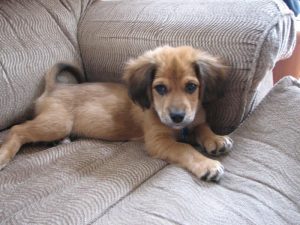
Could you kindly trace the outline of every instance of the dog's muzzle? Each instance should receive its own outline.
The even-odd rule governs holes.
[[[181,110],[174,108],[176,109],[169,109],[168,113],[164,114],[163,114],[160,112],[158,112],[159,117],[162,123],[163,123],[169,127],[174,129],[179,130],[183,128],[188,126],[191,122],[193,122],[195,114],[194,113],[190,114],[187,114],[185,110]]]
[[[191,122],[192,122],[191,118],[188,116],[187,115],[185,111],[176,109],[172,109],[174,110],[170,110],[169,114],[168,119],[167,125],[175,129],[181,129],[186,126]]]

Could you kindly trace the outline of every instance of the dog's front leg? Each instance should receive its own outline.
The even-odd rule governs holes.
[[[204,180],[218,181],[221,177],[224,171],[223,167],[219,161],[213,160],[206,157],[197,151],[189,144],[181,143],[176,141],[171,130],[165,127],[161,127],[157,130],[155,125],[145,131],[145,142],[146,148],[148,152],[151,156],[165,160],[168,162],[178,164],[182,167],[188,170],[198,177]]]
[[[211,130],[207,123],[203,123],[203,124],[198,125],[195,129],[196,140],[198,144],[202,145],[202,146],[207,153],[213,155],[218,155],[226,153],[231,150],[232,146],[233,146],[233,142],[231,138],[227,136],[223,136],[217,135]]]

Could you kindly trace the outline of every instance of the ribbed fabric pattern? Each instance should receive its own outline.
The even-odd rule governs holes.
[[[72,62],[80,67],[81,63],[77,40],[77,24],[81,14],[81,10],[85,9],[86,1],[52,0],[36,0],[32,1],[20,0],[14,0],[10,1],[0,1],[0,103],[1,107],[0,114],[0,130],[23,120],[30,112],[30,107],[43,88],[43,78],[46,71],[55,63],[59,61],[63,61]]]
[[[300,222],[300,153],[299,149],[300,141],[300,123],[297,115],[300,109],[300,83],[292,79],[287,78],[275,87],[246,121],[231,136],[235,142],[233,151],[221,160],[226,169],[225,174],[219,185],[199,181],[187,172],[175,166],[171,165],[160,171],[148,180],[129,196],[118,203],[92,224],[116,224],[120,225],[124,224],[200,224],[204,225],[219,224],[251,224],[296,225]]]
[[[277,60],[291,54],[292,48],[295,42],[294,26],[291,20],[292,14],[281,0],[230,1],[216,0],[211,1],[201,0],[163,0],[159,1],[147,0],[142,1],[136,0],[124,1],[95,1],[88,10],[79,27],[79,42],[87,76],[89,81],[119,81],[125,61],[131,57],[135,57],[147,50],[166,44],[173,46],[184,45],[189,45],[206,50],[213,54],[223,57],[233,69],[226,87],[225,97],[219,101],[209,106],[208,119],[214,128],[222,133],[232,131],[250,111],[252,103],[258,83],[272,67]]]
[[[99,141],[87,140],[81,140],[69,144],[61,145],[43,150],[35,148],[36,151],[28,149],[21,152],[9,166],[4,170],[0,172],[0,224],[87,224],[92,222],[103,214],[111,207],[135,189],[165,165],[163,161],[152,159],[146,156],[140,143],[104,143]]]
[[[16,157],[0,174],[0,224],[188,224],[300,224],[300,185],[299,120],[294,116],[299,114],[300,84],[291,79],[286,79],[275,87],[246,121],[231,135],[235,142],[233,152],[221,160],[227,170],[220,184],[213,184],[200,181],[188,172],[173,165],[166,166],[166,162],[148,157],[145,153],[143,144],[137,142],[113,143],[94,140],[78,140],[69,144],[50,147],[45,145],[32,145],[24,147]],[[224,57],[233,68],[226,90],[226,96],[216,104],[210,106],[208,116],[215,128],[223,132],[232,131],[256,104],[257,86],[277,60],[289,55],[295,40],[291,14],[280,0],[229,1],[179,0],[141,1],[36,0],[32,1],[13,0],[0,2],[0,130],[21,121],[28,115],[32,101],[42,92],[44,72],[57,61],[70,61],[81,67],[81,55],[89,81],[119,81],[125,60],[160,45],[192,45]],[[0,139],[3,140],[4,133],[0,133]],[[79,34],[79,46],[76,40]]]
[[[300,220],[300,154],[299,150],[300,138],[298,114],[300,110],[300,83],[290,78],[286,78],[275,87],[249,117],[231,136],[235,142],[233,151],[221,160],[226,169],[224,176],[219,184],[209,183],[199,180],[185,170],[173,165],[166,166],[165,162],[148,157],[145,153],[143,145],[137,142],[113,143],[90,140],[79,140],[71,143],[50,148],[29,146],[23,149],[9,165],[0,174],[0,224],[73,224],[129,225],[134,224],[201,224],[205,225],[246,224],[298,225]],[[2,139],[4,133],[0,133]]]

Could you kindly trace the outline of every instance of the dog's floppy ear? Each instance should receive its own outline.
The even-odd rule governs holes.
[[[205,104],[216,100],[224,95],[224,83],[227,77],[228,72],[230,68],[224,64],[221,60],[208,54],[209,53],[200,52],[197,59],[194,63],[194,69],[203,89],[201,96],[203,104]]]
[[[130,97],[133,101],[144,109],[147,109],[151,107],[152,96],[151,91],[151,86],[155,75],[156,69],[156,64],[147,60],[143,58],[139,58],[135,60],[130,60],[125,67],[125,70],[123,78],[127,84],[128,89],[128,93]]]

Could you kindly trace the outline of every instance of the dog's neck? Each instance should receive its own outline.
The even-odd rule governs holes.
[[[188,127],[184,127],[186,128],[182,128],[180,131],[179,136],[180,141],[185,142],[187,142],[189,135],[189,128]]]

